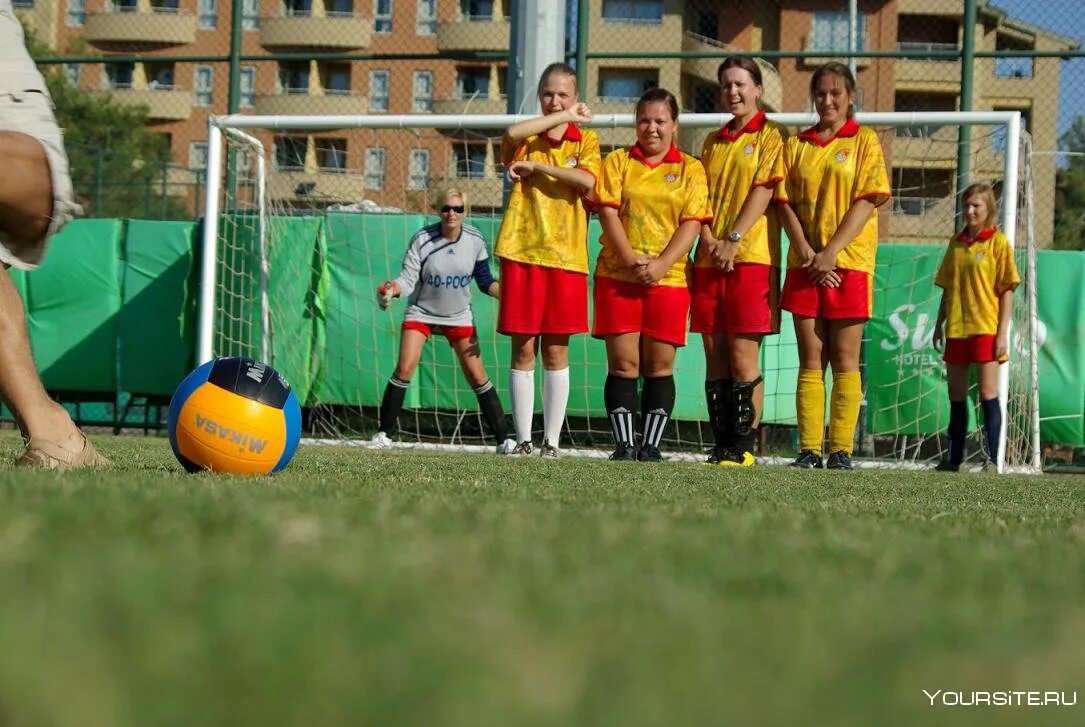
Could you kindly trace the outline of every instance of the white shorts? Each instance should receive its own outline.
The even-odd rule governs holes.
[[[56,122],[50,97],[43,91],[16,91],[0,90],[0,131],[23,133],[39,141],[43,148],[49,165],[53,192],[53,202],[51,220],[46,236],[35,245],[12,250],[6,235],[0,231],[0,262],[21,269],[28,270],[36,268],[43,259],[48,238],[57,233],[74,216],[82,213],[82,208],[75,203],[67,156],[64,149],[62,134]]]

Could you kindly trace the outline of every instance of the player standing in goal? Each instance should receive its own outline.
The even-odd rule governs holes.
[[[593,336],[605,339],[608,363],[604,397],[616,444],[611,460],[661,461],[660,444],[677,396],[672,372],[678,346],[685,345],[690,302],[688,254],[703,223],[709,221],[708,190],[702,162],[679,151],[674,142],[677,129],[678,104],[672,92],[655,87],[643,94],[636,105],[636,144],[613,151],[606,159],[594,194],[603,231],[602,245],[595,271]],[[641,447],[634,444],[638,378],[643,378],[640,406],[643,415]]]
[[[966,402],[971,364],[977,366],[988,465],[997,461],[1002,415],[998,397],[999,363],[1007,360],[1013,294],[1020,281],[1010,243],[996,227],[998,210],[994,190],[989,184],[970,185],[961,197],[966,225],[959,235],[951,239],[935,280],[936,285],[943,289],[933,340],[936,349],[945,348],[943,357],[947,365],[948,390],[950,402],[949,455],[936,468],[943,471],[958,471],[964,459],[968,412]]]
[[[424,344],[433,332],[442,332],[458,357],[465,376],[477,396],[480,409],[498,445],[498,453],[508,454],[515,443],[507,441],[504,412],[497,392],[484,369],[471,308],[470,284],[473,280],[484,293],[500,299],[500,285],[490,273],[485,240],[478,229],[463,222],[466,211],[466,197],[459,189],[448,189],[442,197],[441,223],[426,226],[414,234],[409,244],[399,276],[381,285],[377,290],[378,303],[385,310],[393,298],[407,295],[409,300],[402,327],[398,363],[382,397],[379,415],[379,430],[372,440],[375,445],[385,447],[391,444],[408,385],[418,365]]]
[[[761,72],[755,61],[739,55],[725,59],[718,68],[721,107],[734,115],[729,124],[705,139],[701,159],[707,174],[712,222],[703,226],[695,258],[690,332],[702,333],[706,359],[706,397],[715,446],[707,464],[749,466],[753,464],[757,429],[763,405],[763,390],[759,359],[762,336],[779,332],[779,296],[780,232],[775,208],[770,205],[779,177],[778,160],[783,146],[784,132],[778,124],[768,122],[758,103],[763,92]]]
[[[877,207],[889,200],[890,188],[881,145],[874,131],[858,125],[853,118],[856,89],[855,79],[845,64],[833,62],[820,66],[811,77],[810,92],[819,118],[816,125],[787,140],[782,157],[784,178],[777,191],[778,210],[791,244],[781,306],[793,314],[799,353],[799,368],[796,398],[800,453],[791,466],[820,469],[824,426],[825,394],[824,373],[827,365],[832,365],[833,379],[829,423],[829,469],[850,470],[855,431],[862,400],[859,361],[863,330],[872,313],[873,276],[878,238]]]
[[[545,457],[558,457],[559,440],[566,413],[570,387],[568,355],[569,336],[588,331],[587,292],[587,236],[588,214],[584,198],[594,187],[601,163],[597,134],[577,126],[592,120],[588,106],[578,102],[575,70],[563,63],[553,63],[543,71],[537,90],[543,116],[510,126],[502,139],[501,157],[514,183],[505,211],[495,251],[501,262],[502,295],[498,325],[499,332],[511,337],[510,397],[517,442],[514,454],[531,455],[535,387],[534,378],[536,353],[541,349],[544,370],[543,397],[544,436],[540,454]]]
[[[27,334],[22,301],[8,272],[10,266],[30,271],[42,262],[48,239],[58,232],[80,208],[75,204],[61,132],[57,126],[46,84],[26,50],[22,27],[9,0],[0,0],[0,156],[5,168],[0,180],[0,309],[0,397],[14,414],[27,447],[16,459],[16,465],[52,469],[68,469],[108,465],[61,405],[52,400],[44,389],[33,360]]]

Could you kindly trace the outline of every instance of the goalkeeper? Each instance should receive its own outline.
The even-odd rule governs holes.
[[[407,296],[408,304],[401,332],[399,359],[383,395],[379,413],[379,430],[371,442],[383,448],[391,444],[408,385],[418,365],[424,344],[433,331],[443,334],[456,354],[467,380],[477,396],[480,409],[498,444],[498,453],[508,453],[516,444],[507,440],[504,411],[497,393],[484,368],[471,308],[470,285],[473,279],[482,291],[500,299],[500,284],[491,276],[485,240],[478,228],[464,223],[466,198],[462,191],[451,189],[443,193],[439,223],[424,227],[414,234],[409,244],[399,276],[382,284],[377,291],[378,304],[385,310],[393,298]]]

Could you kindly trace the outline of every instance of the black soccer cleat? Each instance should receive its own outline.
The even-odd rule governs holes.
[[[819,469],[823,467],[823,462],[821,457],[816,453],[810,450],[803,450],[793,462],[787,466],[804,469]]]
[[[636,457],[638,461],[647,462],[662,462],[663,458],[662,454],[658,447],[651,445],[644,445],[636,452]]]
[[[826,464],[826,469],[839,470],[854,470],[853,464],[848,453],[841,450],[830,454]]]
[[[936,471],[947,472],[960,472],[961,468],[961,464],[959,463],[953,464],[949,459],[942,459],[935,468]]]
[[[637,457],[637,453],[635,449],[624,444],[619,444],[613,453],[607,458],[611,461],[636,461]]]

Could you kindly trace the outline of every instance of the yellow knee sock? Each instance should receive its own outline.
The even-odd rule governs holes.
[[[823,371],[800,369],[797,383],[796,404],[800,446],[800,451],[810,450],[821,455],[825,410],[825,388]]]
[[[845,451],[850,457],[852,451],[856,427],[862,400],[861,378],[858,372],[834,372],[830,408],[829,433],[829,452]]]

